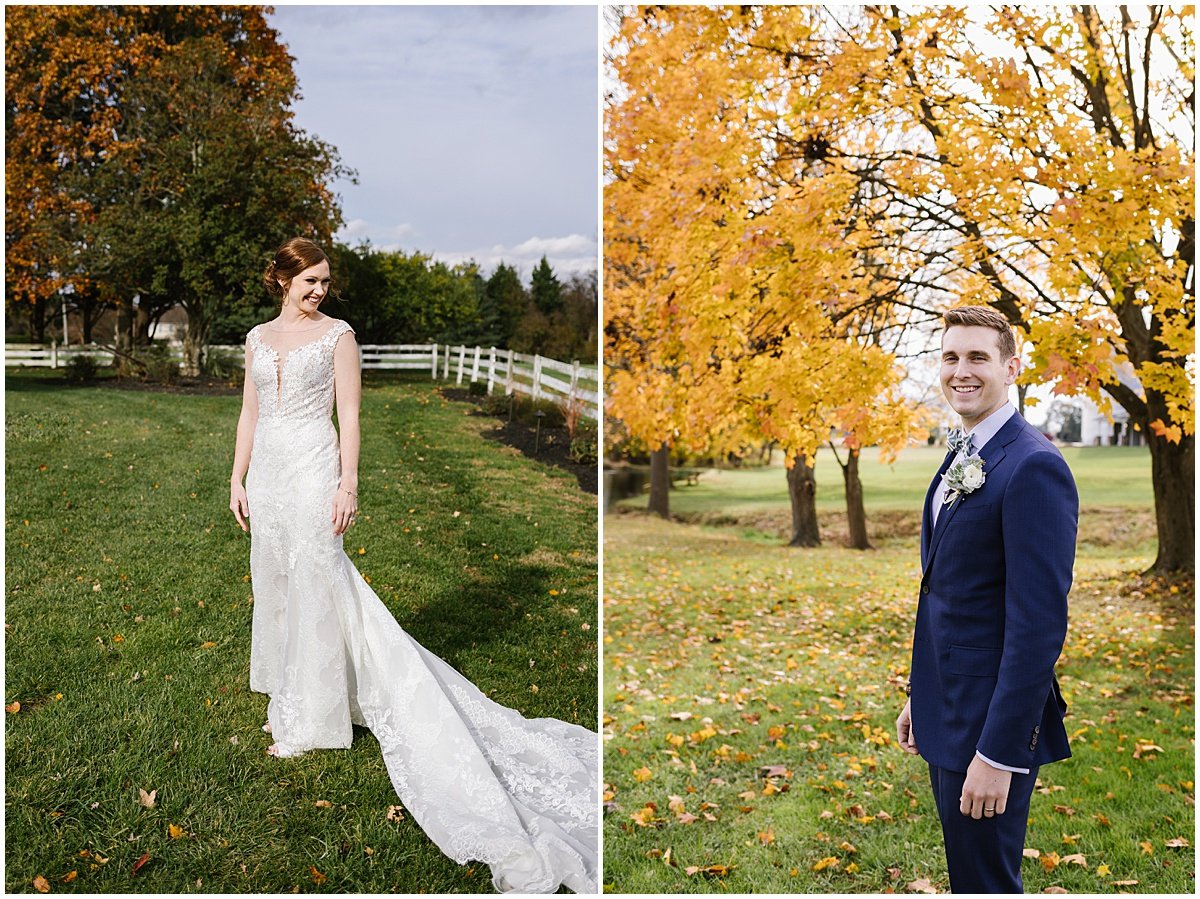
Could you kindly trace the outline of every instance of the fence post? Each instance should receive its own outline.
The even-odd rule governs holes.
[[[570,404],[574,405],[576,398],[576,393],[580,371],[580,364],[578,360],[573,360],[569,391],[568,395]]]
[[[51,369],[58,369],[58,347],[57,342],[52,340],[51,347]]]
[[[451,347],[447,344],[444,349],[442,379],[445,380],[449,378],[450,353]]]
[[[506,362],[506,368],[505,391],[506,395],[512,395],[513,391],[513,376],[515,363],[514,358],[514,351],[510,349],[505,351],[507,357]]]
[[[492,393],[495,377],[495,370],[496,350],[494,346],[489,349],[488,372],[487,393],[490,397]]]
[[[535,403],[540,397],[541,387],[540,383],[542,368],[542,357],[535,354],[534,360],[532,392]]]
[[[470,378],[470,382],[473,383],[477,380],[478,376],[479,364],[481,351],[481,347],[477,345],[474,349],[474,355],[472,368]]]
[[[431,379],[436,380],[437,376],[438,352],[438,346],[436,343],[431,346]]]
[[[458,348],[459,352],[458,355],[457,374],[456,385],[461,385],[463,377],[464,371],[465,356],[466,350],[465,345],[460,345]]]

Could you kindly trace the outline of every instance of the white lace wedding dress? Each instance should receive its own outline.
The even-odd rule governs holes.
[[[321,336],[286,353],[284,358],[263,339],[261,324],[247,335],[259,412],[246,484],[252,528],[251,566],[254,598],[250,688],[269,695],[268,717],[280,756],[351,745],[353,723],[367,725],[378,739],[392,783],[405,808],[444,853],[461,864],[473,859],[489,864],[497,891],[550,892],[563,885],[577,892],[596,892],[598,879],[597,734],[583,727],[551,718],[529,719],[492,701],[444,661],[424,649],[403,630],[343,552],[342,537],[332,533],[331,507],[340,476],[339,442],[332,422],[334,346],[350,326],[337,320]]]

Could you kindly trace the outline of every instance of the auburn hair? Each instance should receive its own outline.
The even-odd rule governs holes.
[[[275,297],[282,297],[291,280],[307,269],[329,260],[322,248],[313,241],[300,237],[295,237],[288,240],[279,247],[263,274],[263,286],[269,294]],[[331,287],[329,293],[337,298],[336,291]]]

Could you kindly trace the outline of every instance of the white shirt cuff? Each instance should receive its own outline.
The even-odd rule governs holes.
[[[1027,774],[1031,771],[1027,768],[1013,767],[995,762],[985,756],[977,750],[976,756],[992,767],[1001,770],[1007,771],[1012,773]]]

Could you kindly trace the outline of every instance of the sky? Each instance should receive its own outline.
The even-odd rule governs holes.
[[[518,268],[525,280],[544,254],[560,278],[596,270],[598,247],[598,138],[597,11],[588,6],[280,6],[268,18],[293,57],[302,98],[295,106],[297,126],[336,147],[344,164],[357,171],[357,185],[343,179],[335,183],[346,223],[335,237],[353,246],[366,239],[378,249],[425,253],[451,264],[473,259],[487,275],[502,261]]]

